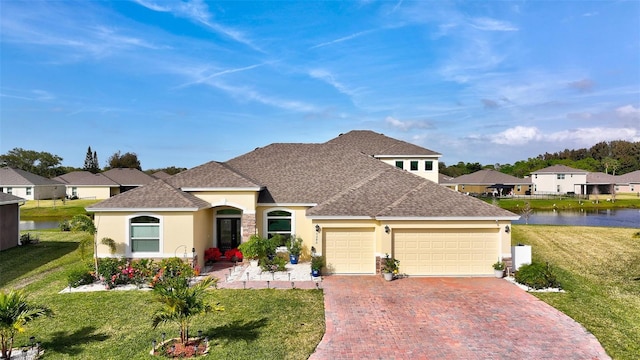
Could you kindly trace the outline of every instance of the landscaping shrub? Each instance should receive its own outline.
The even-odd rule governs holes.
[[[74,287],[79,287],[77,286],[92,284],[95,279],[93,274],[91,270],[86,265],[82,265],[73,268],[68,272],[67,277],[68,282],[69,286]]]
[[[286,265],[289,261],[287,253],[280,253],[272,258],[264,258],[260,260],[260,265],[263,271],[275,272],[280,271],[286,271]]]
[[[64,220],[59,223],[59,227],[60,231],[67,232],[71,231],[71,225],[69,221],[68,220]]]
[[[534,263],[521,266],[515,275],[515,280],[520,283],[534,289],[555,288],[559,288],[560,285],[549,264],[543,264],[534,262]]]
[[[159,264],[159,269],[149,284],[153,287],[155,287],[169,281],[180,284],[188,284],[190,278],[194,277],[195,273],[192,267],[187,263],[176,257],[163,259]]]

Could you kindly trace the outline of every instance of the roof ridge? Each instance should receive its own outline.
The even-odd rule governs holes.
[[[377,217],[379,213],[392,210],[396,205],[401,203],[405,201],[409,196],[410,194],[414,193],[419,190],[424,188],[424,187],[428,186],[427,180],[425,179],[426,180],[422,182],[417,186],[408,190],[406,193],[399,197],[392,203],[379,211],[376,215]]]
[[[226,169],[227,169],[232,172],[239,177],[252,183],[258,187],[264,187],[258,181],[247,175],[238,170],[225,162],[216,162],[219,164]]]
[[[353,184],[342,191],[335,194],[330,197],[325,201],[315,207],[320,207],[328,205],[336,201],[347,194],[355,191],[362,187],[362,186],[380,176],[380,175],[389,171],[389,169],[379,169],[381,170],[372,173],[368,176]]]

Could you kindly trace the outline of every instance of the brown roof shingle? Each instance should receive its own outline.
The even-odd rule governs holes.
[[[261,188],[258,184],[239,174],[223,163],[212,161],[202,165],[183,171],[167,179],[168,183],[177,188]]]
[[[94,174],[90,172],[86,171],[76,171],[61,175],[53,179],[69,185],[101,186],[105,186],[116,187],[120,185],[118,184],[104,175],[100,173]]]
[[[449,181],[449,183],[460,184],[475,184],[482,185],[505,184],[511,185],[516,184],[532,184],[531,178],[522,179],[490,169],[483,169],[470,174],[461,175]]]
[[[400,140],[388,137],[382,134],[367,130],[354,130],[345,134],[341,134],[337,137],[327,142],[329,144],[354,147],[359,151],[372,156],[395,155],[417,155],[440,156],[441,154],[431,150]]]
[[[25,185],[62,185],[63,183],[58,181],[46,178],[20,169],[8,167],[0,168],[0,185],[8,186]]]
[[[149,175],[137,169],[133,168],[115,168],[101,173],[106,176],[110,179],[122,186],[141,186],[150,183],[156,179]]]

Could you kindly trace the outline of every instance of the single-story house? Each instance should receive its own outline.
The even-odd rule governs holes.
[[[184,254],[202,266],[204,250],[215,246],[222,250],[236,247],[256,233],[264,237],[280,234],[286,237],[294,234],[303,238],[306,250],[325,255],[328,271],[339,274],[374,274],[379,271],[380,261],[387,253],[400,260],[401,272],[411,275],[455,275],[488,276],[493,274],[492,264],[500,258],[510,257],[511,221],[518,219],[518,215],[444,187],[411,172],[403,170],[371,154],[392,152],[384,149],[377,151],[374,144],[396,143],[398,149],[409,148],[408,143],[369,131],[351,131],[325,143],[275,143],[224,162],[212,161],[182,172],[166,179],[161,179],[90,206],[87,210],[94,213],[98,239],[108,237],[116,242],[117,255],[132,258],[164,258]],[[99,257],[113,256],[105,245],[99,244],[97,252]],[[394,155],[408,155],[397,149]]]
[[[9,194],[15,195],[27,200],[34,200],[57,199],[64,197],[66,186],[61,182],[43,177],[20,169],[8,167],[4,167],[0,169],[0,191]]]
[[[20,236],[19,231],[20,213],[19,206],[25,202],[25,199],[12,195],[0,192],[0,251],[14,247],[18,245]]]
[[[477,194],[493,194],[501,196],[510,195],[522,195],[531,194],[532,185],[530,177],[524,179],[516,177],[491,169],[483,169],[470,174],[466,174],[447,181],[446,186],[452,187],[456,190],[464,193]]]
[[[102,173],[102,174],[116,183],[120,185],[119,189],[114,194],[122,193],[127,191],[150,183],[157,179],[135,168],[113,168]]]
[[[66,195],[70,198],[93,199],[106,199],[119,193],[120,193],[120,185],[103,174],[99,173],[94,174],[87,171],[74,171],[54,178],[54,180],[62,182],[66,185]]]
[[[572,192],[579,194],[585,194],[586,189],[576,185],[587,183],[587,175],[589,172],[585,170],[576,169],[563,165],[555,165],[531,172],[531,178],[534,188],[534,194],[566,194]]]
[[[640,196],[640,170],[636,170],[636,171],[629,173],[617,176],[616,185],[615,189],[617,193],[634,193]]]
[[[619,181],[619,177],[613,175],[607,174],[600,172],[588,172],[586,178],[586,183],[576,183],[574,192],[577,194],[592,195],[596,196],[600,194],[612,194],[615,188],[615,184]]]

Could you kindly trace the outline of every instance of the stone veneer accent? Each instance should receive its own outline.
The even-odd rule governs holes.
[[[241,233],[242,239],[242,243],[248,240],[250,236],[256,234],[256,214],[251,214],[243,213],[241,221],[242,235]]]

